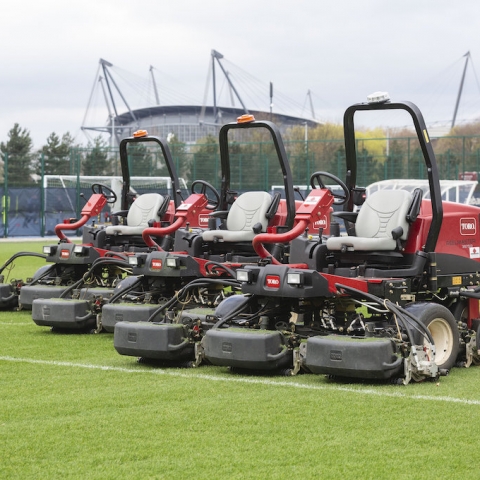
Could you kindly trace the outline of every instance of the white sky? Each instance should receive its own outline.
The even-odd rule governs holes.
[[[312,91],[316,118],[340,122],[345,108],[353,103],[365,101],[367,95],[375,91],[388,91],[392,99],[414,101],[422,110],[427,123],[451,120],[464,63],[463,55],[468,51],[473,55],[457,120],[480,117],[480,86],[475,72],[480,62],[480,0],[332,0],[240,0],[234,1],[202,0],[69,0],[1,0],[0,46],[0,141],[6,141],[8,132],[16,122],[30,131],[36,147],[43,145],[50,133],[63,134],[68,131],[81,143],[87,142],[81,128],[100,57],[125,71],[147,79],[150,65],[158,69],[157,78],[172,77],[171,86],[202,103],[211,51],[216,48],[228,61],[266,84],[274,82],[274,106],[276,92],[280,92],[301,105],[305,103],[307,89]],[[269,100],[267,91],[264,109],[268,109]]]

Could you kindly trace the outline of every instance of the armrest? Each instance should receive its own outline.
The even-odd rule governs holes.
[[[213,218],[217,218],[226,219],[228,215],[229,212],[227,211],[216,211],[209,214],[209,217]]]
[[[113,225],[119,225],[120,221],[121,218],[122,220],[122,224],[124,224],[128,214],[128,210],[123,210],[121,211],[113,212],[111,215],[112,226]]]
[[[270,220],[274,217],[279,205],[281,199],[281,195],[277,192],[274,196],[270,206],[266,214],[266,218]]]
[[[120,211],[113,212],[111,215],[113,216],[126,217],[127,217],[128,213],[128,210],[122,210]]]
[[[340,211],[336,212],[332,212],[332,216],[337,217],[349,222],[354,223],[356,222],[358,216],[358,212]]]

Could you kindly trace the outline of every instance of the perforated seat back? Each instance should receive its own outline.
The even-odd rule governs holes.
[[[161,221],[157,213],[162,205],[164,200],[163,196],[155,193],[147,193],[136,198],[129,210],[127,216],[127,226],[148,226],[148,220]]]
[[[359,213],[355,225],[356,236],[336,237],[329,238],[327,241],[327,248],[331,250],[340,250],[344,247],[350,247],[354,250],[395,250],[397,243],[392,235],[392,231],[400,226],[403,230],[400,240],[407,240],[409,228],[409,223],[407,219],[407,214],[412,201],[412,196],[407,190],[380,190],[368,196]]]
[[[108,226],[106,229],[106,233],[110,235],[114,234],[119,235],[140,235],[144,229],[148,226],[148,221],[152,220],[159,223],[160,218],[158,213],[165,200],[162,195],[154,193],[148,193],[138,196],[130,207],[126,218],[127,220],[127,225],[122,225]]]
[[[247,192],[239,196],[232,205],[228,214],[226,222],[227,230],[211,230],[203,232],[203,239],[206,241],[213,241],[215,237],[218,240],[232,242],[253,240],[255,233],[252,228],[259,223],[262,225],[262,232],[266,231],[268,224],[267,212],[272,202],[272,197],[269,193],[262,191],[256,191],[252,192]]]
[[[234,231],[247,230],[251,230],[254,225],[258,223],[262,223],[262,231],[265,231],[268,224],[268,220],[265,216],[272,201],[271,195],[266,192],[258,192],[248,192],[239,196],[232,206],[227,217],[227,221],[226,225],[228,230]]]
[[[393,229],[400,226],[403,230],[402,241],[407,239],[409,225],[407,219],[407,213],[412,200],[412,196],[407,190],[381,190],[376,192],[367,198],[358,215],[356,226],[356,236],[372,238],[386,237],[391,238],[391,233]]]

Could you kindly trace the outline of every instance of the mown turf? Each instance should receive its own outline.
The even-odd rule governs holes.
[[[322,376],[304,375],[290,378],[231,374],[227,369],[209,366],[196,369],[161,369],[139,364],[132,358],[118,355],[113,347],[112,335],[55,334],[33,323],[29,312],[1,312],[0,317],[0,431],[1,447],[0,478],[182,479],[375,478],[478,478],[466,448],[476,440],[480,414],[480,368],[457,369],[439,381],[399,387],[389,385],[333,382]]]
[[[27,277],[31,277],[38,268],[46,264],[44,259],[33,256],[21,256],[17,258],[1,272],[5,277],[5,283],[9,283],[13,279],[21,279],[25,280]],[[0,242],[0,267],[15,254],[22,252],[32,252],[42,254],[43,245],[52,245],[58,243],[50,238],[37,241],[26,242],[17,240],[10,242]]]

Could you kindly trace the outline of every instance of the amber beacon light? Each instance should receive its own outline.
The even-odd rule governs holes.
[[[133,135],[134,138],[139,138],[148,136],[148,134],[147,130],[138,130],[134,132]]]
[[[237,118],[237,123],[249,123],[255,121],[255,119],[254,115],[250,114],[245,114]]]

